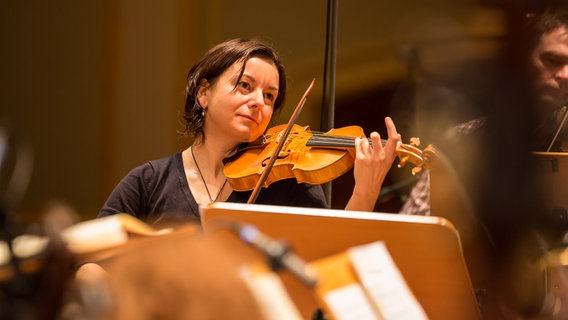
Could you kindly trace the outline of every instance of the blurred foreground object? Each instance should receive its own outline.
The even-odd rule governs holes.
[[[74,271],[73,258],[65,248],[58,235],[61,230],[74,222],[76,215],[70,208],[62,204],[53,204],[46,210],[43,220],[39,223],[28,226],[18,235],[14,235],[11,231],[2,233],[3,238],[0,242],[0,319],[54,319],[59,314],[67,284]]]
[[[243,272],[248,274],[250,282],[250,271],[245,271],[245,260],[240,249],[251,250],[233,234],[227,231],[204,236],[196,225],[189,223],[177,226],[172,230],[159,236],[141,236],[132,238],[126,243],[109,247],[111,254],[90,255],[91,260],[80,267],[62,313],[62,319],[234,319],[238,318],[255,319],[268,319],[259,306],[258,298],[247,284]],[[264,299],[270,298],[270,291],[264,290]]]
[[[42,221],[25,226],[14,215],[14,210],[18,207],[26,192],[32,172],[33,158],[31,145],[24,135],[19,132],[7,121],[0,121],[0,319],[53,319],[59,312],[65,286],[73,270],[72,260],[59,239],[60,231],[76,222],[76,213],[69,207],[61,203],[52,203],[46,209]]]

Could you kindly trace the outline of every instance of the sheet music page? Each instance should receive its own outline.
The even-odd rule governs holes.
[[[407,319],[411,320],[428,319],[422,307],[413,295],[383,242],[379,241],[370,244],[354,247],[347,251],[355,272],[365,291],[380,312],[383,318],[387,320],[396,320]]]
[[[356,283],[345,286],[329,291],[324,297],[325,302],[331,311],[335,320],[382,320],[382,318],[377,315],[366,296],[362,287]]]
[[[290,297],[278,275],[259,266],[248,266],[240,270],[240,274],[258,303],[261,310],[267,320],[301,320],[302,316]]]
[[[173,228],[155,229],[144,222],[128,214],[120,213],[115,215],[79,222],[61,231],[61,236],[67,244],[68,249],[76,253],[86,253],[118,246],[128,243],[130,234],[140,236],[160,236],[171,232]]]
[[[90,252],[120,245],[128,242],[128,234],[124,229],[118,216],[113,215],[108,217],[80,222],[62,231],[61,235],[63,239],[67,244],[69,250],[76,253]]]

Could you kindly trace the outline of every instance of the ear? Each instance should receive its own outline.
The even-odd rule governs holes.
[[[200,105],[204,108],[206,108],[208,103],[208,97],[210,85],[208,81],[206,79],[202,79],[200,83],[200,85],[197,92],[197,99]]]

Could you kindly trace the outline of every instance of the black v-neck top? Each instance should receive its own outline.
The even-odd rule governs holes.
[[[182,159],[182,153],[180,152],[168,157],[150,161],[132,170],[120,181],[112,192],[97,216],[102,217],[118,213],[128,213],[144,221],[152,224],[188,220],[199,222],[199,209],[187,182]],[[294,179],[285,179],[273,183],[268,187],[261,190],[255,203],[260,204],[323,208],[328,208],[323,190],[320,185],[300,184]],[[246,203],[252,191],[239,192],[233,191],[226,202]]]

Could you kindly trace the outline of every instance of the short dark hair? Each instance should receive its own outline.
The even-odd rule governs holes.
[[[541,36],[563,26],[568,28],[568,9],[563,7],[548,7],[539,12],[531,13],[527,14],[527,21],[526,30],[527,44],[529,49],[534,49],[539,43]]]
[[[242,77],[247,61],[253,57],[259,57],[273,62],[278,71],[279,79],[278,95],[275,100],[274,107],[274,112],[279,111],[283,104],[286,93],[287,81],[284,67],[276,50],[270,45],[264,41],[257,39],[246,39],[238,38],[223,42],[210,49],[190,70],[187,76],[185,91],[185,102],[183,116],[185,126],[182,133],[194,138],[198,137],[203,138],[203,132],[204,118],[201,113],[201,109],[196,100],[198,91],[203,79],[213,83],[222,73],[238,61],[243,61],[239,77]]]

